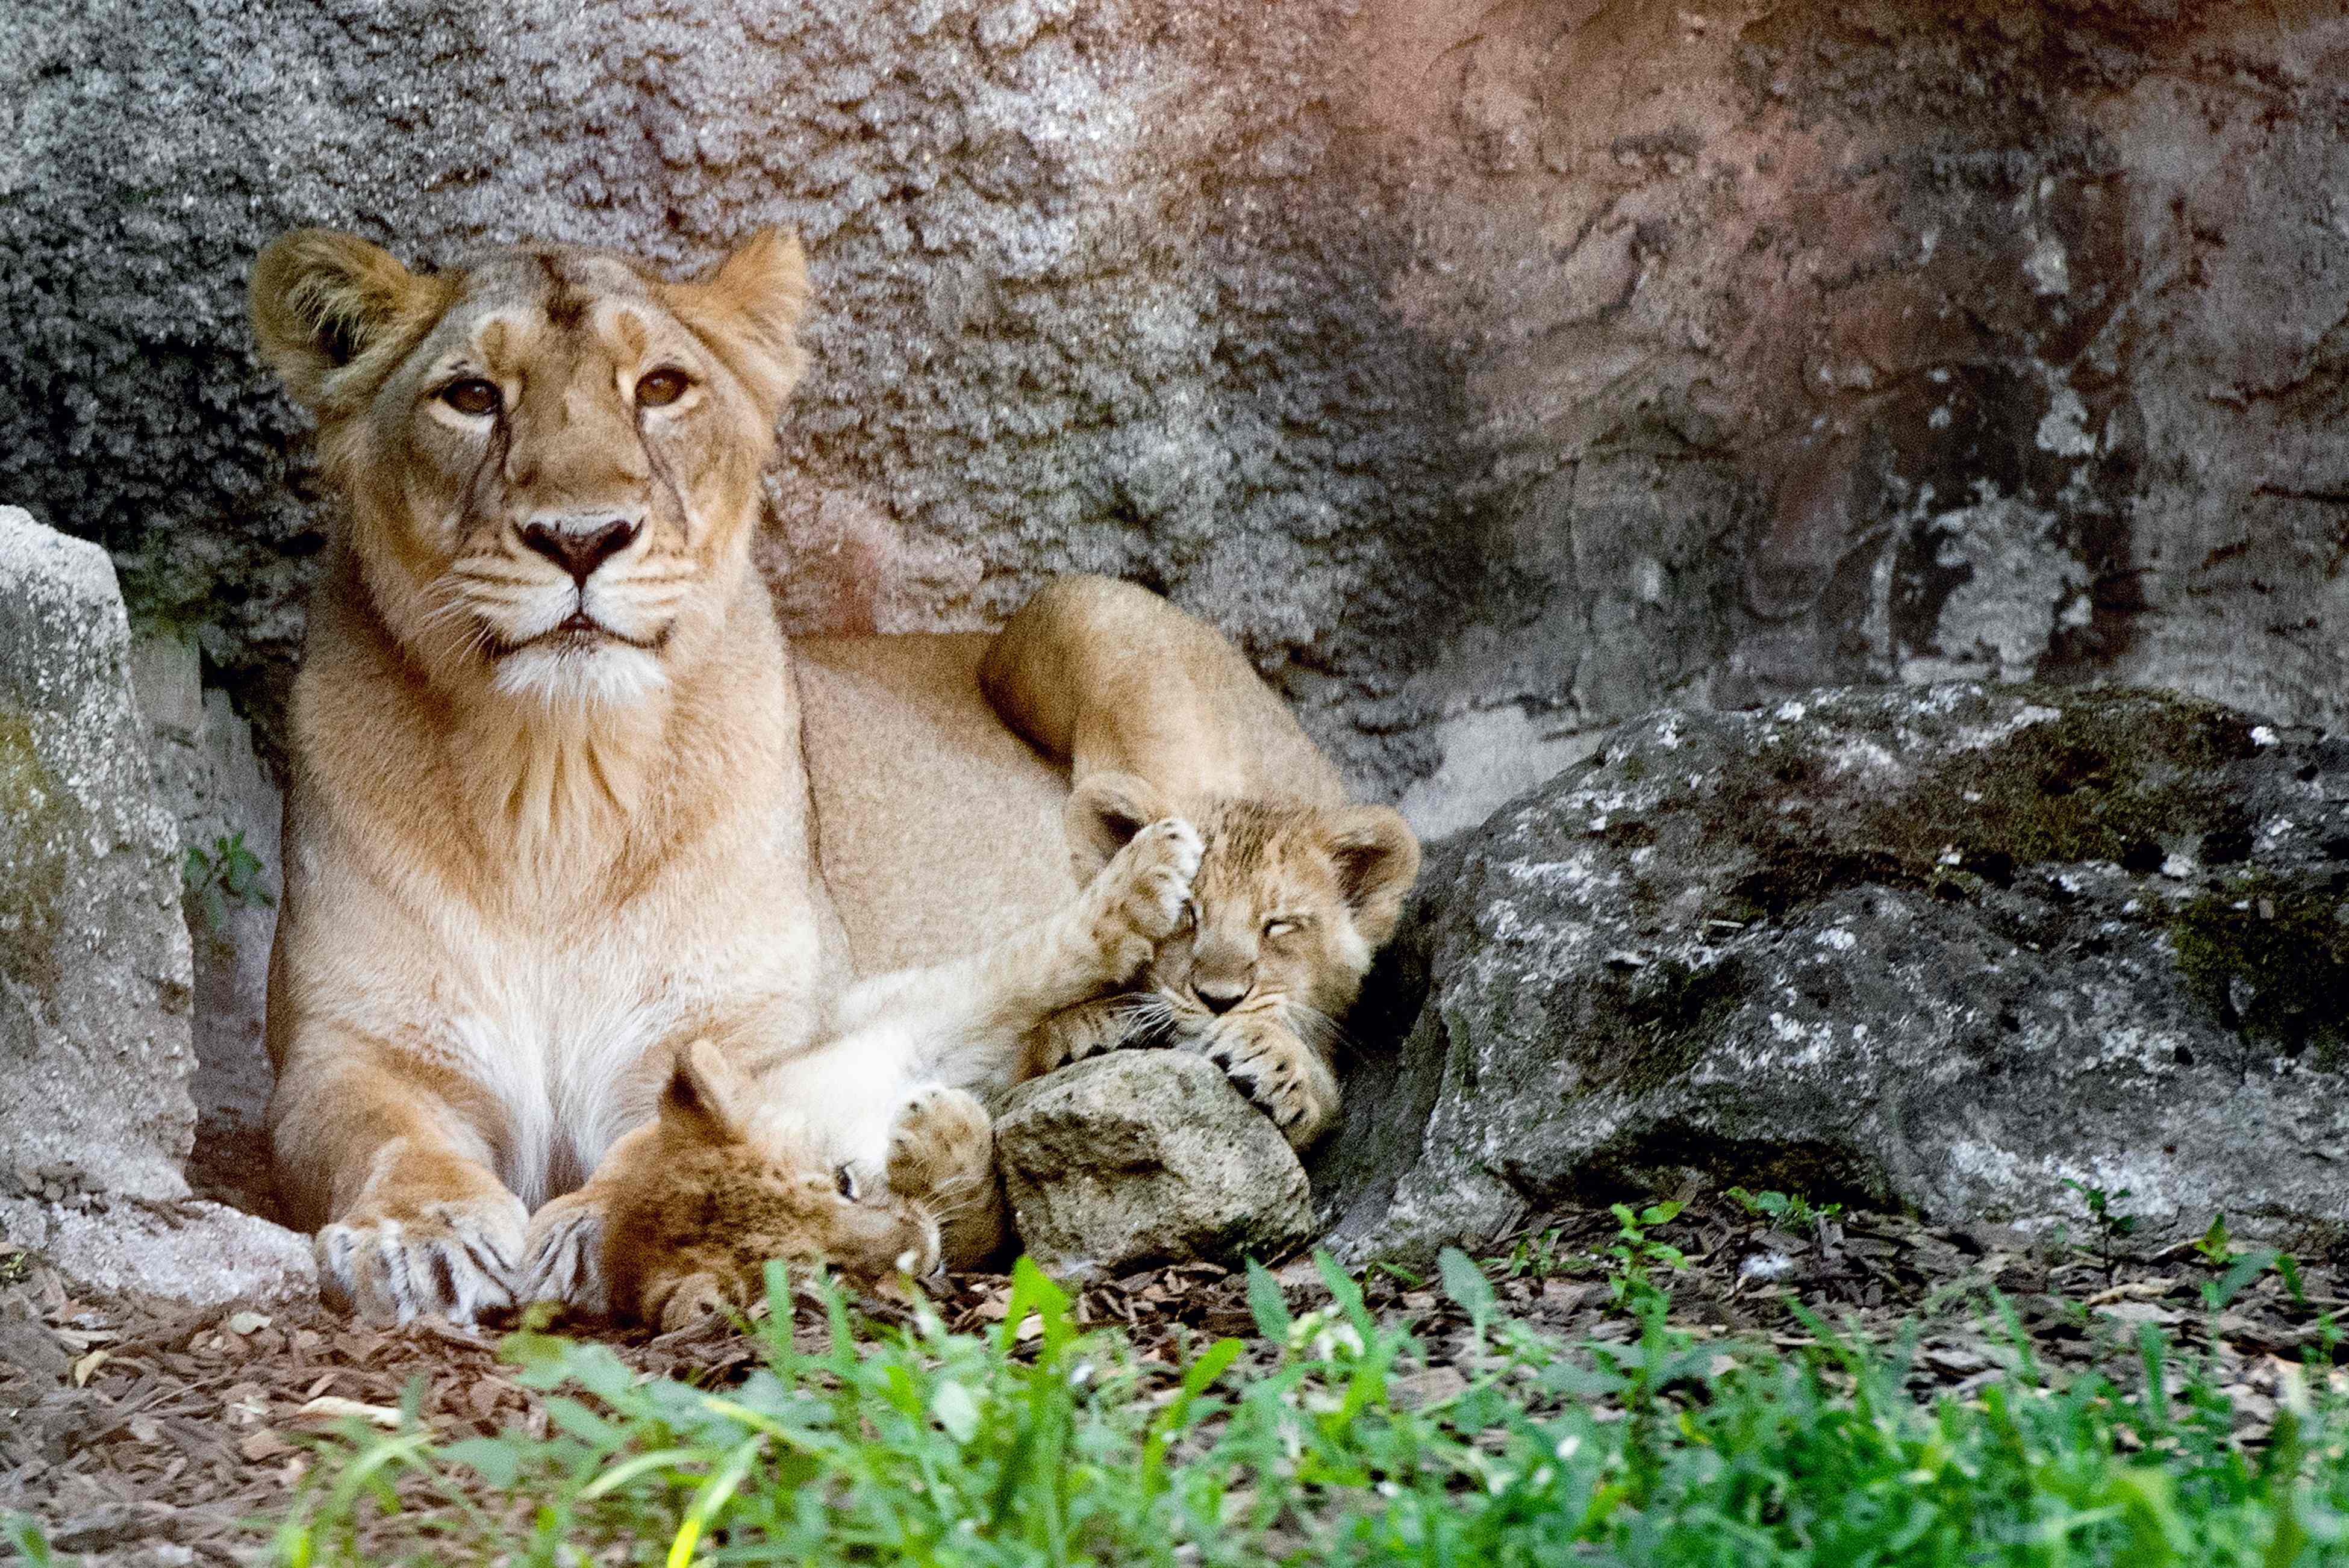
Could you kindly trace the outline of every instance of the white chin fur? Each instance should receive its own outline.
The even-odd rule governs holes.
[[[510,696],[539,701],[549,706],[625,707],[647,700],[667,686],[666,672],[651,652],[625,645],[609,644],[592,649],[525,647],[499,660],[493,681],[494,690]]]

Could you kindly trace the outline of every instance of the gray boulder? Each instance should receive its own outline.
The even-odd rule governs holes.
[[[1143,1264],[1277,1257],[1311,1234],[1313,1213],[1304,1171],[1280,1133],[1213,1065],[1191,1053],[1170,1051],[1118,1051],[1062,1070],[1015,1089],[996,1119],[996,1150],[1021,1244],[1045,1268],[1060,1274],[1115,1274]]]
[[[1492,1234],[1540,1206],[1670,1191],[1692,1179],[1913,1207],[1931,1219],[2086,1228],[2082,1187],[2102,1188],[2157,1241],[2199,1232],[2220,1211],[2236,1230],[2314,1251],[2349,1240],[2349,743],[2266,727],[2225,708],[2150,693],[1949,686],[1911,693],[1827,693],[1758,713],[1651,715],[1624,727],[1597,759],[1506,808],[1435,873],[1401,962],[1431,976],[1410,1037],[1367,1066],[1318,1176],[1344,1254],[1414,1253]]]
[[[313,1288],[308,1246],[289,1232],[215,1204],[192,1202],[181,1168],[193,1136],[191,949],[181,913],[178,841],[172,817],[157,803],[129,676],[129,634],[112,566],[103,550],[43,528],[19,509],[0,508],[0,1239],[47,1253],[63,1272],[89,1284],[204,1303]]]
[[[176,829],[155,801],[128,676],[129,631],[112,566],[103,550],[41,527],[20,509],[0,509],[0,1167],[59,1165],[121,1192],[160,1198],[184,1193],[179,1169],[192,1140],[190,947],[181,913]]]

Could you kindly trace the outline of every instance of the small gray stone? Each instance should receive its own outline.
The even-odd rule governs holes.
[[[1145,1263],[1271,1259],[1310,1235],[1312,1214],[1307,1181],[1297,1157],[1273,1125],[1206,1059],[1178,1051],[1124,1051],[1071,1067],[1014,1090],[996,1121],[998,1154],[1019,1234],[1030,1255],[1058,1274],[1114,1274]]]

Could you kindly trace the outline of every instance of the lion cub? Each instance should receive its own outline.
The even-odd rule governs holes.
[[[1421,864],[1420,844],[1396,811],[1350,802],[1341,780],[1277,697],[1227,641],[1143,589],[1098,577],[1070,577],[1045,587],[1006,626],[981,663],[980,686],[1003,719],[1049,755],[1069,760],[1076,788],[1067,809],[1072,860],[1080,881],[1094,873],[1149,823],[1178,811],[1198,827],[1204,847],[1190,920],[1156,951],[1135,990],[1068,1008],[1039,1026],[1033,1052],[1053,1067],[1123,1044],[1170,1043],[1207,1055],[1302,1149],[1330,1127],[1340,1103],[1333,1052],[1374,954],[1392,934]]]
[[[746,1304],[767,1258],[827,1263],[865,1284],[978,1264],[999,1247],[1009,1229],[994,1167],[990,1106],[1017,1084],[1047,1070],[1035,1031],[1043,1020],[1131,983],[1187,918],[1202,842],[1188,822],[1166,818],[1140,828],[1056,913],[961,961],[895,974],[855,987],[815,1045],[747,1082],[710,1042],[698,1041],[680,1051],[656,1119],[616,1143],[585,1188],[545,1205],[532,1221],[530,1255],[548,1260],[530,1282],[531,1294],[674,1328],[721,1305]]]

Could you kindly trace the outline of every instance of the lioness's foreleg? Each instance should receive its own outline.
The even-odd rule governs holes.
[[[499,1179],[493,1168],[502,1117],[490,1095],[457,1078],[380,1047],[300,1048],[290,1056],[271,1102],[271,1135],[281,1187],[308,1202],[295,1221],[313,1232],[322,1282],[367,1315],[403,1322],[427,1313],[469,1322],[483,1309],[511,1305],[527,1218],[523,1204]]]

